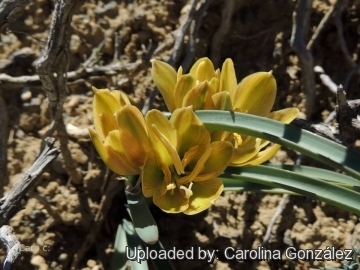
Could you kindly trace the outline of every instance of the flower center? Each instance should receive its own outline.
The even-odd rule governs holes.
[[[188,187],[187,187],[183,185],[180,186],[180,188],[182,191],[183,189],[185,193],[184,197],[187,199],[189,199],[193,194],[193,193],[191,189],[193,185],[193,182],[191,182]]]

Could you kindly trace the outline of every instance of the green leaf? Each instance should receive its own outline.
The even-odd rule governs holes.
[[[272,187],[285,189],[295,193],[303,195],[335,206],[359,215],[360,213],[360,193],[336,185],[316,178],[312,178],[285,170],[273,168],[266,166],[259,165],[257,166],[253,166],[237,168],[227,168],[226,172],[219,177],[224,180],[229,179],[237,179]]]
[[[125,270],[127,265],[128,260],[126,256],[126,249],[127,243],[126,234],[122,226],[123,225],[118,225],[118,227],[115,240],[114,249],[115,251],[112,258],[111,269],[112,270]]]
[[[159,237],[158,228],[154,219],[150,211],[146,200],[142,193],[140,187],[131,191],[129,190],[125,190],[125,193],[127,200],[128,205],[135,229],[137,233],[142,240],[143,241],[148,244],[153,244],[157,242]]]
[[[360,182],[358,180],[343,174],[327,170],[308,166],[300,165],[291,165],[283,164],[279,165],[271,164],[266,164],[265,166],[273,167],[274,168],[278,168],[290,171],[310,177],[321,179],[325,181],[332,182],[338,185],[352,189],[360,192]]]
[[[139,249],[143,250],[144,249],[140,238],[137,234],[135,229],[133,223],[125,219],[123,219],[123,230],[125,231],[126,237],[127,246],[125,248],[129,248],[129,255],[125,254],[126,258],[130,260],[131,269],[134,270],[148,270],[148,264],[146,260],[144,260],[140,261],[137,255],[139,253],[137,253]],[[135,259],[130,259],[133,258]]]
[[[291,125],[286,124],[273,120],[253,115],[241,113],[225,111],[196,111],[197,115],[207,128],[211,130],[219,130],[232,132],[260,138],[277,143],[300,152],[328,165],[341,170],[347,173],[355,178],[360,179],[360,154],[334,142]]]

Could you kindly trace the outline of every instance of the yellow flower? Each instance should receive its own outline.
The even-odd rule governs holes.
[[[194,110],[225,110],[246,113],[265,117],[286,123],[290,123],[298,115],[298,108],[289,108],[282,110],[270,112],[274,104],[276,96],[276,82],[274,77],[271,72],[258,72],[245,77],[238,85],[233,63],[231,59],[226,59],[221,70],[215,70],[211,61],[207,58],[200,58],[191,68],[189,74],[183,75],[182,67],[177,72],[169,65],[163,62],[156,60],[152,60],[152,76],[154,81],[162,95],[170,112],[173,112],[175,109],[192,105]],[[233,156],[229,165],[235,166],[258,165],[268,160],[279,150],[280,146],[276,145],[260,151],[270,143],[260,139],[227,132],[216,131],[212,131],[211,134],[212,141],[229,141],[233,144],[234,150]]]
[[[146,154],[150,147],[150,142],[147,133],[143,116],[136,107],[131,105],[129,100],[125,93],[115,90],[111,92],[107,89],[100,90],[93,88],[94,93],[93,106],[93,114],[95,130],[89,129],[90,136],[95,147],[101,158],[110,169],[116,173],[122,175],[135,175],[140,173],[145,160]]]
[[[223,189],[222,181],[216,177],[227,167],[233,152],[233,148],[230,142],[223,141],[211,142],[211,138],[209,133],[190,107],[175,110],[169,120],[160,112],[156,110],[149,111],[146,116],[146,124],[151,142],[153,147],[149,152],[144,165],[142,173],[142,189],[145,197],[153,197],[153,203],[166,212],[171,213],[177,213],[182,212],[189,215],[198,213],[210,207],[211,203],[218,198]]]

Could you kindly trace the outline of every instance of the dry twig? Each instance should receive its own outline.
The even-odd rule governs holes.
[[[332,127],[324,123],[320,123],[316,124],[306,120],[299,119],[295,119],[292,124],[326,138],[346,146],[352,146],[360,134],[360,122],[357,118],[358,115],[360,115],[360,100],[353,100],[347,101],[344,91],[340,84],[338,88],[337,95],[336,118],[338,123],[338,128]]]
[[[293,14],[293,26],[291,40],[291,45],[295,50],[300,60],[302,75],[302,85],[304,89],[306,96],[306,112],[308,117],[310,118],[313,112],[315,101],[315,78],[313,70],[313,57],[310,51],[306,47],[305,40],[305,35],[308,31],[310,11],[311,11],[312,0],[299,0]]]
[[[318,37],[320,33],[323,29],[325,25],[328,21],[331,16],[334,10],[334,6],[331,6],[327,13],[324,16],[320,22],[314,33],[311,38],[306,47],[309,50],[311,50],[312,46],[313,45],[315,41]]]
[[[82,178],[80,173],[77,170],[67,145],[68,141],[68,137],[62,116],[63,104],[67,94],[66,75],[68,60],[69,31],[71,19],[74,11],[84,3],[84,0],[79,1],[65,0],[56,0],[48,40],[44,55],[39,61],[37,67],[37,72],[42,82],[43,88],[48,96],[50,110],[52,108],[54,120],[53,127],[57,129],[61,145],[61,149],[66,169],[74,183],[80,183]]]
[[[196,8],[198,1],[194,0],[191,0],[190,5],[190,9],[186,16],[186,17],[178,30],[176,36],[172,55],[168,61],[169,64],[173,66],[177,63],[180,57],[181,51],[183,47],[184,43],[183,41],[186,34],[194,17]]]
[[[195,55],[196,47],[196,42],[201,24],[203,18],[209,6],[210,2],[210,0],[204,0],[199,8],[196,12],[195,18],[194,19],[191,24],[189,34],[189,40],[187,48],[186,55],[181,65],[182,66],[184,71],[187,71],[190,67],[190,66],[193,61]]]
[[[338,41],[339,39],[341,49],[344,55],[346,60],[348,63],[350,67],[355,67],[356,65],[349,52],[343,35],[343,29],[341,19],[341,14],[345,6],[345,1],[343,0],[338,0],[336,3],[334,8],[335,18],[334,18],[337,31]]]
[[[0,29],[7,23],[13,21],[17,19],[19,12],[24,10],[25,6],[29,1],[30,0],[2,0],[0,3]]]
[[[94,76],[100,76],[115,75],[124,72],[136,69],[143,63],[140,59],[135,62],[126,64],[123,64],[120,62],[113,63],[105,66],[81,67],[74,71],[67,72],[65,75],[67,79],[67,83],[71,83],[77,81],[81,79],[85,79],[90,78]],[[0,74],[0,81],[4,86],[14,88],[22,89],[25,85],[40,86],[41,82],[40,77],[37,75],[15,77],[5,74]]]
[[[29,189],[34,185],[36,181],[42,174],[46,169],[49,164],[58,156],[60,152],[56,149],[54,145],[55,141],[53,138],[46,138],[45,140],[46,144],[45,148],[40,154],[32,165],[17,183],[13,187],[0,201],[0,226],[6,224],[18,211],[21,207],[21,201],[24,197]]]
[[[3,225],[0,229],[0,240],[6,245],[7,249],[7,254],[5,260],[3,264],[3,270],[9,270],[13,269],[13,267],[16,261],[19,257],[21,253],[21,247],[20,243],[17,238],[13,233],[13,231],[12,227],[7,225]]]
[[[0,146],[0,195],[2,198],[3,194],[3,191],[4,183],[7,171],[7,151],[8,129],[8,118],[7,107],[5,102],[0,92]]]
[[[328,88],[332,93],[336,94],[337,92],[338,87],[337,86],[330,77],[326,74],[325,73],[324,69],[320,66],[315,66],[314,68],[314,72],[318,74],[323,84],[328,87]]]

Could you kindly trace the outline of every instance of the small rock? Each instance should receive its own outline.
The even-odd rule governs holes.
[[[117,5],[119,5],[114,1],[112,1],[106,4],[102,7],[98,7],[94,9],[94,13],[95,13],[98,15],[105,16],[114,17],[118,15],[118,9]]]
[[[20,138],[18,139],[23,139],[25,137],[25,133],[20,129],[17,129],[15,133],[15,137]]]
[[[59,259],[60,262],[63,262],[67,260],[68,256],[69,255],[65,253],[61,253],[63,254],[60,254]]]
[[[101,170],[89,170],[85,176],[84,179],[84,186],[88,189],[100,189],[101,185],[102,185],[102,181],[99,181],[99,177],[101,172]]]
[[[91,267],[91,268],[96,266],[96,264],[97,264],[95,260],[91,260],[91,259],[87,261],[87,266]]]
[[[75,161],[81,164],[83,164],[87,163],[89,158],[87,157],[89,156],[85,155],[83,151],[79,149],[74,149],[70,152],[72,152],[72,156]]]
[[[31,264],[39,268],[36,269],[41,270],[47,270],[49,269],[48,265],[47,265],[45,260],[42,256],[38,255],[34,256],[31,260]]]
[[[87,128],[79,128],[70,123],[66,125],[66,130],[69,136],[78,139],[85,138],[89,138],[89,133]]]
[[[79,102],[79,96],[77,95],[73,95],[69,98],[68,102],[65,103],[64,107],[69,109],[73,109],[78,106]]]
[[[64,162],[61,152],[56,159],[52,162],[52,167],[54,170],[56,172],[60,174],[67,174],[67,173]]]
[[[21,95],[21,99],[24,101],[27,101],[31,99],[32,95],[31,91],[26,88],[22,91]]]

